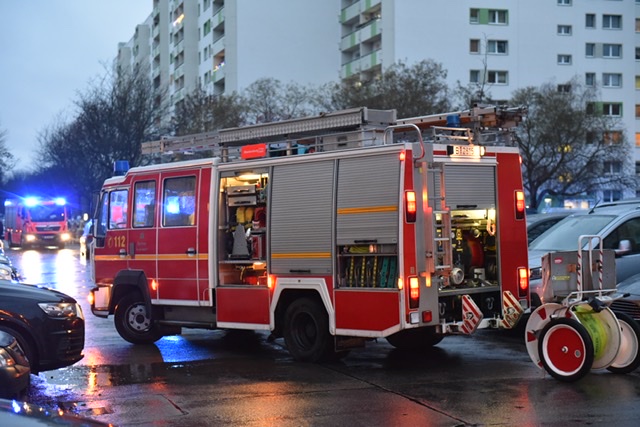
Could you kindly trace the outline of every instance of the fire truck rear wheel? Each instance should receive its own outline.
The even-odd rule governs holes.
[[[441,334],[437,334],[434,328],[420,328],[416,329],[406,329],[387,337],[387,341],[396,348],[403,350],[426,350],[438,344],[445,337]]]
[[[162,337],[159,327],[153,322],[141,297],[136,294],[130,294],[123,297],[118,303],[115,309],[115,326],[120,336],[127,341],[134,344],[150,344],[155,342]]]
[[[287,348],[295,360],[306,362],[318,362],[331,359],[334,355],[333,340],[329,330],[328,316],[325,309],[318,302],[308,298],[304,298],[293,301],[286,311],[284,319],[284,337]]]
[[[620,348],[616,357],[611,365],[607,368],[610,372],[618,374],[626,374],[632,372],[640,366],[640,325],[635,320],[625,313],[618,312],[614,312],[618,320],[621,330],[622,338]]]
[[[593,341],[587,330],[579,321],[569,318],[558,318],[550,321],[541,331],[538,343],[538,348],[542,364],[546,371],[555,379],[565,382],[571,382],[579,380],[591,370],[594,359],[594,348]]]

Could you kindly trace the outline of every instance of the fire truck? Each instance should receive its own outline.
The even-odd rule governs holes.
[[[180,333],[181,328],[243,329],[270,332],[272,338],[282,337],[294,360],[315,362],[338,357],[377,338],[386,338],[395,348],[422,349],[435,345],[449,334],[470,334],[479,328],[513,328],[530,306],[524,197],[519,154],[511,132],[524,115],[519,110],[482,106],[463,111],[397,120],[395,110],[351,109],[304,118],[223,130],[144,143],[143,153],[164,156],[179,152],[209,150],[213,157],[130,168],[125,174],[105,180],[94,221],[92,257],[95,286],[89,297],[93,314],[100,317],[113,316],[118,333],[130,343],[152,343],[163,336]]]
[[[68,228],[68,215],[65,198],[44,199],[35,197],[26,197],[24,198],[14,198],[5,200],[5,235],[10,247],[51,246],[62,248],[71,240],[71,234]]]

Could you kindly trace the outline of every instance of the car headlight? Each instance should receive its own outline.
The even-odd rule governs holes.
[[[541,269],[541,267],[530,268],[530,275],[529,279],[532,280],[538,280],[542,278]]]
[[[69,233],[62,233],[60,237],[62,241],[67,241],[71,239],[71,234]]]
[[[5,280],[12,280],[12,271],[9,269],[0,268],[0,279]]]
[[[36,236],[32,234],[25,234],[24,237],[25,241],[30,242],[32,242],[36,240]]]
[[[82,311],[80,306],[76,303],[38,303],[39,307],[49,316],[54,318],[75,317],[83,317]]]

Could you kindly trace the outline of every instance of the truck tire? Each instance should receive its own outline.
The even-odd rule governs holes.
[[[441,342],[444,337],[444,335],[436,333],[434,327],[422,327],[424,328],[406,329],[387,337],[387,341],[394,347],[398,349],[414,351],[417,350],[427,350]]]
[[[153,321],[142,298],[137,294],[128,294],[119,301],[115,309],[115,327],[121,337],[127,341],[134,344],[151,344],[157,341],[163,336],[158,326]]]
[[[322,305],[316,301],[308,298],[302,298],[292,302],[287,309],[284,318],[284,337],[285,343],[289,351],[295,360],[305,362],[319,362],[331,359],[335,352],[333,346],[334,342],[329,330],[328,316],[326,311]]]

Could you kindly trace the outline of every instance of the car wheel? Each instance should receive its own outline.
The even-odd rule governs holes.
[[[35,346],[31,338],[13,329],[4,326],[0,326],[0,330],[5,332],[11,335],[15,338],[28,360],[32,373],[37,374],[38,372],[38,359]]]
[[[162,337],[159,327],[153,321],[142,298],[136,294],[130,294],[123,297],[117,304],[115,310],[115,319],[114,321],[116,329],[122,338],[131,343],[136,344],[150,344],[155,342]]]

